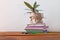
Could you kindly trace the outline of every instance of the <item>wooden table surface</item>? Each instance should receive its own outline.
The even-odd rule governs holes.
[[[22,34],[22,32],[0,32],[0,40],[60,40],[60,33],[54,32],[56,33],[52,32],[54,33],[41,34]]]
[[[47,33],[35,34],[23,34],[23,32],[0,32],[0,36],[45,36],[43,35],[48,36],[52,36],[57,35],[55,36],[60,36],[60,32],[51,32]]]

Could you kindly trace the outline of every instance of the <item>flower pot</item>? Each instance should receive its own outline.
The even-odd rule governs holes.
[[[42,13],[38,13],[34,14],[36,13],[31,13],[30,16],[30,20],[32,24],[41,23],[42,23],[42,19],[43,17]]]

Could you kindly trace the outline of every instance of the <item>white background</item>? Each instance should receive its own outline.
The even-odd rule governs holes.
[[[29,20],[28,15],[30,14],[26,14],[26,11],[28,11],[24,9],[28,8],[24,5],[24,1],[26,1],[30,3],[31,4],[32,4],[36,1],[38,2],[39,5],[40,3],[40,7],[37,9],[41,9],[45,11],[43,11],[44,17],[45,15],[44,22],[47,23],[45,24],[49,26],[48,30],[54,32],[60,32],[60,0],[4,0],[0,0],[0,31],[25,31],[24,28],[25,28],[27,23],[29,23]]]

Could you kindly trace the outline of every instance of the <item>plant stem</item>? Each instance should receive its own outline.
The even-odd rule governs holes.
[[[32,12],[36,14],[36,12],[34,8],[33,7]]]

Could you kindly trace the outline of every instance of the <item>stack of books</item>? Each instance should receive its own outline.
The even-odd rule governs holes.
[[[37,33],[47,33],[47,29],[48,27],[44,24],[36,24],[38,25],[34,24],[28,24],[25,29],[28,33],[36,34]]]

